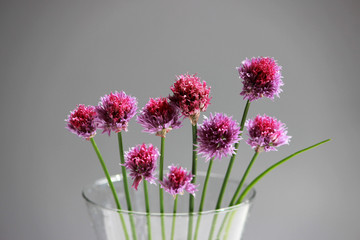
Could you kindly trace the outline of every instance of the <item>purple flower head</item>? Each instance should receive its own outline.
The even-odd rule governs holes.
[[[250,119],[246,121],[245,125],[247,128],[249,138],[247,142],[251,147],[257,151],[265,150],[266,152],[271,151],[276,151],[278,150],[274,147],[278,147],[285,144],[289,144],[289,141],[291,137],[286,135],[287,134],[286,125],[274,118],[268,116],[264,114],[263,116],[257,115],[254,119]]]
[[[179,107],[184,117],[189,117],[193,125],[196,125],[200,114],[200,112],[206,111],[207,108],[210,103],[211,97],[209,97],[210,87],[207,88],[205,81],[201,82],[200,78],[195,75],[184,74],[184,75],[177,76],[177,80],[171,88],[173,95],[168,98],[178,107]]]
[[[73,110],[65,121],[67,122],[67,124],[66,128],[71,132],[78,135],[80,137],[87,140],[95,136],[96,132],[96,122],[95,122],[97,115],[94,106],[87,106],[80,104],[78,104],[76,109]]]
[[[101,97],[101,100],[96,108],[98,114],[99,128],[103,129],[103,133],[108,132],[109,136],[110,136],[111,131],[119,132],[123,130],[127,132],[128,123],[132,117],[136,114],[137,106],[137,102],[135,97],[128,96],[123,92],[117,92]]]
[[[241,79],[242,77],[243,89],[240,95],[244,96],[244,99],[248,99],[249,101],[253,101],[263,97],[264,96],[273,100],[275,95],[279,97],[279,93],[283,91],[279,88],[284,85],[282,80],[281,71],[281,66],[277,65],[276,61],[272,58],[268,57],[260,57],[256,58],[247,59],[241,63],[243,65],[237,68]]]
[[[172,165],[173,166],[169,166],[169,172],[166,177],[163,181],[160,181],[161,187],[167,192],[175,197],[178,194],[182,195],[185,191],[195,196],[195,191],[197,191],[196,187],[198,187],[190,182],[192,181],[193,175],[185,169],[181,167],[179,167]]]
[[[151,144],[150,143],[148,147],[146,144],[138,145],[130,149],[126,154],[126,161],[124,165],[130,171],[130,175],[134,181],[132,187],[137,190],[138,186],[143,178],[150,183],[155,184],[155,178],[153,174],[156,168],[156,163],[158,156],[159,158],[159,153],[158,149]]]
[[[144,127],[144,132],[154,133],[158,136],[165,137],[166,133],[173,129],[179,128],[181,127],[180,112],[178,108],[173,104],[169,103],[167,98],[150,98],[149,102],[145,106],[137,117],[137,122]]]
[[[202,156],[206,158],[206,161],[214,157],[220,159],[234,153],[234,148],[233,144],[238,142],[242,138],[238,135],[241,133],[239,125],[236,121],[222,113],[217,113],[213,116],[210,112],[210,117],[205,119],[199,127],[198,132],[198,151]]]

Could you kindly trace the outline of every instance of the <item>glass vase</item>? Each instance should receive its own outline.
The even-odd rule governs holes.
[[[126,199],[124,195],[122,177],[121,175],[114,175],[111,178],[118,194],[122,209],[121,211],[117,210],[112,193],[108,185],[106,178],[100,179],[85,187],[82,194],[86,202],[92,225],[99,240],[110,240],[131,239],[146,240],[150,239],[155,240],[182,240],[186,239],[197,240],[210,239],[233,240],[240,240],[242,237],[246,221],[255,196],[255,190],[251,190],[242,203],[231,207],[227,207],[239,182],[240,181],[229,180],[222,203],[222,208],[214,210],[222,184],[224,176],[220,175],[212,174],[209,181],[204,207],[202,212],[196,212],[189,214],[189,194],[178,195],[177,213],[173,215],[174,197],[164,191],[164,213],[160,215],[159,192],[159,185],[148,184],[150,207],[150,214],[145,213],[145,206],[144,193],[142,184],[140,184],[137,191],[130,189],[130,195],[133,211],[127,211]],[[195,199],[195,210],[199,208],[199,203],[201,198],[203,182],[205,178],[204,173],[198,173],[196,183],[199,184]],[[131,183],[131,178],[127,180]]]

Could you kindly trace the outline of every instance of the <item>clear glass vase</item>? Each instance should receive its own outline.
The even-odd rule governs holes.
[[[174,198],[164,191],[164,205],[165,210],[163,214],[159,214],[159,186],[148,184],[149,192],[150,210],[152,212],[148,215],[145,211],[144,191],[141,183],[137,191],[131,189],[130,192],[133,211],[127,211],[126,199],[124,195],[122,177],[121,175],[115,175],[111,177],[118,194],[122,209],[121,211],[117,210],[112,193],[105,178],[96,181],[83,189],[83,196],[86,202],[92,224],[98,239],[103,240],[136,239],[133,236],[135,233],[138,240],[173,240],[171,239],[182,240],[186,239],[197,240],[210,239],[233,240],[240,240],[242,236],[247,218],[255,196],[255,190],[251,190],[243,202],[238,205],[227,207],[234,193],[239,181],[229,180],[222,203],[222,208],[214,211],[224,176],[220,175],[212,174],[209,181],[204,207],[202,212],[195,211],[193,214],[188,214],[189,202],[189,193],[178,197],[177,213],[173,215]],[[204,173],[198,173],[196,183],[200,184],[196,193],[195,204],[195,210],[199,207],[204,179]],[[129,179],[129,183],[133,182]],[[126,229],[124,232],[124,225]]]

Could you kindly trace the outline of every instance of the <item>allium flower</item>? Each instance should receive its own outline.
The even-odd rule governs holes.
[[[243,89],[240,95],[244,96],[244,99],[248,99],[250,101],[256,100],[264,96],[273,100],[275,95],[279,97],[279,93],[283,91],[279,88],[284,85],[282,80],[281,71],[281,66],[277,65],[276,61],[272,58],[268,57],[259,57],[257,58],[247,59],[241,63],[243,65],[237,68],[241,79],[242,77]]]
[[[79,104],[76,109],[73,110],[65,121],[67,122],[67,126],[66,128],[71,132],[78,135],[80,137],[87,140],[95,136],[96,132],[96,122],[95,122],[97,115],[94,106],[87,106],[80,104]]]
[[[189,117],[193,125],[196,125],[201,111],[205,111],[210,103],[211,98],[209,96],[210,91],[210,87],[207,88],[205,81],[201,82],[200,78],[195,75],[184,74],[177,77],[177,80],[171,88],[173,95],[168,98],[173,102],[180,108],[182,113],[185,117]]]
[[[214,157],[220,159],[234,153],[235,148],[234,148],[233,144],[238,142],[241,139],[239,135],[241,131],[239,125],[236,121],[222,113],[217,113],[213,116],[210,112],[210,117],[205,119],[199,127],[198,132],[198,152],[208,160]]]
[[[145,143],[141,145],[138,145],[130,149],[126,154],[126,159],[124,166],[130,171],[130,175],[134,181],[132,187],[137,190],[138,186],[142,180],[142,178],[155,185],[155,178],[153,174],[156,168],[156,162],[160,154],[159,153],[158,149],[151,144],[150,143],[148,147]]]
[[[196,187],[198,187],[190,182],[192,181],[193,175],[185,169],[181,167],[179,167],[172,165],[173,166],[169,166],[169,172],[166,177],[163,181],[160,181],[161,187],[167,192],[175,197],[178,194],[182,195],[185,191],[195,196],[195,191],[197,191]]]
[[[137,102],[135,97],[128,96],[123,92],[124,91],[112,93],[101,98],[101,100],[96,108],[98,114],[99,122],[99,128],[103,129],[103,133],[108,132],[109,136],[110,136],[111,131],[119,132],[123,130],[127,131],[128,123],[132,117],[136,114],[137,106]]]
[[[278,147],[285,144],[289,144],[289,141],[291,137],[286,135],[287,134],[286,125],[274,118],[268,116],[264,114],[263,116],[257,115],[253,120],[251,119],[247,120],[245,124],[248,132],[249,138],[247,142],[251,147],[257,151],[265,150],[266,151],[276,151],[278,150],[274,147]]]
[[[149,101],[137,117],[137,122],[141,124],[144,128],[144,132],[152,133],[156,133],[157,136],[165,137],[166,133],[172,129],[181,128],[180,112],[178,108],[174,104],[170,103],[167,98],[159,98],[153,99],[151,97]]]

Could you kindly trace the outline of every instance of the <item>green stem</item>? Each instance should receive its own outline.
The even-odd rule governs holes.
[[[159,189],[160,207],[161,219],[161,223],[162,239],[164,240],[166,239],[165,230],[165,222],[163,214],[164,212],[164,203],[163,190],[159,184]],[[164,155],[165,141],[165,137],[161,137],[161,144],[160,157],[159,176],[159,180],[162,181],[163,181]]]
[[[252,159],[249,164],[239,184],[237,188],[229,205],[229,206],[233,206],[235,203],[238,196],[239,195],[245,181],[251,168],[259,154],[258,150],[257,152],[256,150],[255,152]]]
[[[128,211],[132,212],[132,207],[131,203],[129,190],[127,177],[126,170],[125,166],[124,165],[125,163],[123,145],[122,136],[121,132],[118,132],[118,141],[120,157],[121,167],[123,179],[124,188]],[[131,227],[133,238],[135,240],[137,240],[137,236],[136,231],[134,219],[132,214],[130,213],[129,215]]]
[[[229,179],[233,166],[239,146],[239,142],[235,143],[234,148],[234,153],[231,157],[223,182],[218,199],[215,209],[220,209],[223,198],[226,188]],[[240,125],[240,131],[244,131],[243,130],[248,112],[250,107],[250,103],[249,99],[246,103]],[[217,215],[215,215],[213,220],[209,237],[209,240],[211,240],[213,236],[217,219]],[[241,138],[242,132],[239,135]]]
[[[195,231],[194,240],[196,240],[198,235],[199,225],[200,227],[201,215],[202,210],[203,212],[203,207],[205,200],[207,189],[208,182],[211,172],[212,167],[214,160],[214,158],[212,158],[209,163],[209,164],[206,176],[204,183],[201,199],[199,209],[199,213],[198,217]]]
[[[244,190],[238,199],[236,203],[237,204],[241,203],[247,194],[259,180],[260,180],[268,173],[280,165],[284,163],[295,156],[301,153],[316,147],[331,140],[332,139],[327,139],[311,146],[303,149],[292,154],[276,163],[271,166],[266,170],[254,179]]]
[[[197,150],[196,152],[197,146],[197,123],[196,125],[192,125],[192,140],[193,145],[192,146],[192,172],[193,178],[191,182],[194,184],[196,183],[197,165]],[[189,204],[189,213],[190,213],[188,229],[188,240],[191,240],[192,236],[193,221],[193,217],[192,214],[194,211],[194,197],[191,193],[190,195]]]
[[[178,195],[176,195],[174,201],[173,216],[172,224],[171,235],[171,240],[175,239],[174,238],[175,230],[175,224],[177,209]]]
[[[111,180],[110,175],[107,169],[106,165],[98,148],[93,138],[90,138],[90,141],[96,153],[101,165],[106,177],[111,190],[114,198],[117,209],[121,211],[121,207],[119,199],[114,186]],[[127,229],[123,216],[121,212],[119,212],[120,219],[124,230],[124,234],[126,239],[128,240],[129,239],[129,235],[128,234]]]
[[[148,190],[147,183],[145,179],[146,178],[143,178],[144,194],[145,200],[145,204],[147,216],[147,220],[148,236],[148,240],[150,240],[152,239],[151,228],[151,218],[149,212],[150,214],[150,207],[148,194]]]

